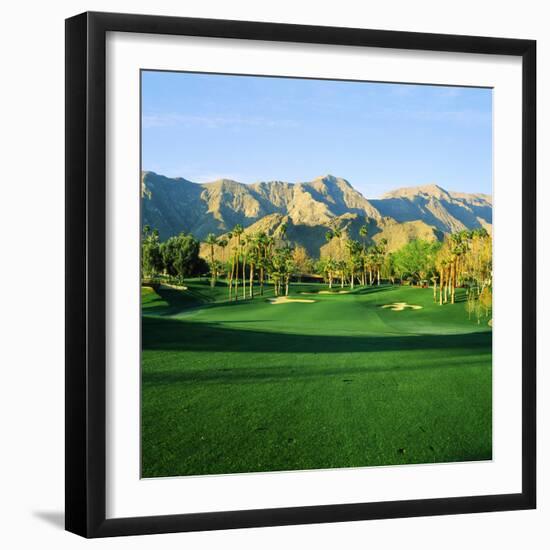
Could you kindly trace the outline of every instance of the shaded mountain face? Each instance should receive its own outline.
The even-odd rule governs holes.
[[[277,213],[288,216],[293,223],[309,226],[328,225],[337,217],[347,213],[354,213],[365,217],[380,218],[379,212],[357,191],[346,180],[329,175],[312,181],[295,184],[277,181],[246,184],[224,179],[204,184],[197,184],[181,178],[172,179],[146,171],[142,175],[142,223],[158,228],[162,239],[183,231],[190,232],[202,239],[209,233],[221,234],[228,231],[237,223],[247,227],[266,215]]]
[[[303,246],[313,258],[331,252],[331,247],[343,245],[341,241],[351,238],[361,241],[360,226],[368,225],[368,243],[387,238],[389,250],[395,250],[413,239],[440,240],[449,232],[484,227],[490,231],[492,226],[492,205],[491,196],[449,192],[435,185],[399,189],[375,200],[368,200],[344,179],[328,175],[309,182],[291,183],[276,181],[245,184],[225,179],[203,184],[199,184],[180,178],[169,178],[150,172],[143,172],[141,185],[142,199],[142,223],[158,229],[162,240],[183,231],[191,233],[201,240],[211,233],[221,237],[239,223],[245,228],[245,234],[261,231],[275,235],[282,222],[287,225],[286,240]],[[327,243],[325,236],[328,229],[341,228],[342,240]]]

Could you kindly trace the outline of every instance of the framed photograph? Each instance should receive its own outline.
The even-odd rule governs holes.
[[[535,323],[536,43],[528,40],[87,12],[66,20],[66,529],[86,537],[97,537],[526,509],[535,508]]]

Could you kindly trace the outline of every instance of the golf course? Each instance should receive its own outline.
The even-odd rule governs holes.
[[[254,299],[228,300],[227,282],[185,279],[185,288],[171,288],[162,285],[142,286],[142,477],[154,477],[316,469],[483,460],[492,458],[492,375],[491,364],[492,330],[487,320],[470,319],[466,306],[466,290],[457,286],[453,301],[442,307],[434,301],[434,290],[417,286],[383,284],[330,289],[327,284],[291,282],[287,295],[275,297],[272,286]]]

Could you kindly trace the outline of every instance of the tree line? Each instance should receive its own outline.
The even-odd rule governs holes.
[[[200,256],[200,242],[190,234],[183,233],[171,237],[161,243],[157,229],[152,229],[149,225],[145,225],[142,232],[141,243],[141,281],[152,280],[162,274],[182,283],[185,278],[198,275],[208,270],[208,265]]]
[[[206,249],[206,261],[200,257],[201,242],[191,235],[183,233],[160,242],[158,231],[145,225],[142,236],[142,279],[152,279],[161,275],[172,277],[181,282],[187,277],[208,274],[213,287],[221,277],[226,282],[229,300],[252,299],[258,294],[262,297],[266,285],[271,284],[275,295],[288,295],[291,280],[299,280],[303,277],[320,277],[330,288],[380,285],[382,281],[433,287],[433,300],[440,305],[456,302],[456,288],[466,288],[466,306],[470,316],[475,315],[477,319],[490,315],[492,300],[492,254],[491,237],[484,228],[468,231],[461,231],[447,236],[443,242],[414,239],[392,253],[388,251],[388,241],[382,238],[375,242],[370,239],[368,225],[363,225],[359,231],[359,240],[350,239],[346,228],[332,227],[325,235],[326,243],[333,243],[319,260],[309,257],[304,247],[295,245],[287,240],[287,225],[283,222],[272,234],[266,232],[246,233],[240,223],[220,238],[210,233],[203,242]]]

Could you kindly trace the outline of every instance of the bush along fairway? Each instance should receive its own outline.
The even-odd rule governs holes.
[[[228,300],[228,282],[212,280],[185,280],[186,290],[158,286],[142,287],[142,476],[151,477],[485,460],[492,457],[491,328],[487,320],[470,319],[467,290],[452,285],[452,301],[441,307],[433,289],[393,285],[346,287],[346,293],[321,283],[303,284],[283,281],[285,299],[277,300],[272,286],[265,286],[263,297],[254,283],[255,299]],[[450,278],[457,271],[451,263]]]

